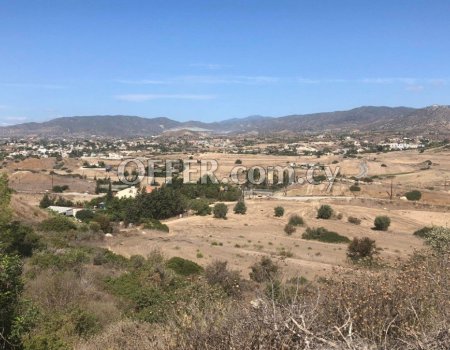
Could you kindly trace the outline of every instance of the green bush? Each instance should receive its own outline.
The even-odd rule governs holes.
[[[304,225],[304,221],[302,217],[296,214],[293,214],[289,219],[289,220],[288,224],[294,226],[302,226]]]
[[[93,219],[95,215],[93,211],[85,209],[77,211],[75,217],[81,221],[89,223],[87,222],[89,222]]]
[[[167,261],[166,266],[174,271],[178,274],[185,276],[193,275],[201,273],[204,269],[199,265],[192,261],[178,257],[173,257]]]
[[[333,209],[328,205],[323,205],[318,209],[317,218],[322,219],[329,219],[332,217],[333,213]]]
[[[426,244],[430,246],[439,253],[450,253],[450,228],[440,227],[433,227],[431,231],[430,231],[425,239],[426,240]]]
[[[422,193],[421,192],[417,190],[412,190],[414,191],[407,192],[405,195],[408,200],[413,201],[417,201],[421,199],[422,195]]]
[[[35,234],[32,228],[24,225],[19,222],[13,222],[3,227],[0,236],[0,251],[9,254],[17,254],[23,257],[28,257],[32,255],[34,250],[39,249],[42,245],[39,236]]]
[[[373,259],[374,255],[378,253],[376,246],[375,241],[367,237],[361,238],[354,238],[348,247],[347,252],[347,256],[350,260],[354,261],[358,261],[362,259],[371,260]]]
[[[350,242],[349,238],[346,237],[338,234],[338,233],[332,231],[328,231],[328,230],[322,227],[318,227],[320,228],[307,228],[305,232],[301,235],[303,239],[312,240],[316,240],[327,243],[346,243]]]
[[[424,227],[420,229],[415,231],[413,234],[418,237],[423,238],[427,238],[429,233],[433,228],[434,227]]]
[[[38,226],[38,227],[41,231],[50,232],[60,232],[60,233],[78,229],[77,228],[77,226],[73,219],[67,217],[62,215],[57,215],[55,216],[47,219],[41,222]]]
[[[215,218],[219,218],[226,219],[226,216],[228,211],[228,207],[223,203],[216,203],[213,210],[214,216]]]
[[[356,225],[360,225],[361,223],[361,219],[357,218],[358,217],[349,216],[348,218],[348,222]]]
[[[239,201],[237,202],[234,208],[234,212],[235,214],[239,214],[244,215],[246,212],[247,208],[244,202],[245,201]]]
[[[101,230],[105,233],[111,233],[113,230],[111,223],[111,221],[108,215],[97,213],[92,220],[93,222],[97,222],[99,225]]]
[[[89,256],[85,250],[78,248],[66,248],[57,252],[44,251],[34,254],[31,259],[31,265],[37,266],[41,268],[46,269],[52,268],[60,270],[72,270],[80,268],[84,264],[89,262]]]
[[[278,206],[274,208],[274,213],[275,217],[281,217],[283,216],[285,211],[283,207],[279,206]]]
[[[295,226],[294,226],[290,224],[286,224],[284,228],[285,233],[289,235],[292,235],[296,230]]]
[[[209,202],[205,199],[195,199],[191,201],[191,205],[190,206],[193,211],[194,211],[195,215],[198,215],[203,216],[211,214],[212,210],[210,206],[209,207]]]
[[[55,185],[54,187],[53,185],[52,192],[56,193],[60,193],[64,192],[64,191],[69,189],[69,186],[67,185]]]
[[[145,219],[143,223],[143,228],[145,229],[156,230],[160,231],[169,232],[169,228],[166,224],[162,224],[159,220],[153,219]]]
[[[356,185],[351,185],[353,186],[349,186],[351,187],[349,188],[351,192],[357,192],[361,191],[361,190],[360,186]]]
[[[383,231],[387,231],[389,226],[390,226],[391,222],[390,218],[387,216],[377,216],[374,221],[374,225],[376,230]]]

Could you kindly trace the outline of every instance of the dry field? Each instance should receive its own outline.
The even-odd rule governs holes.
[[[314,227],[322,226],[351,238],[367,236],[376,240],[378,246],[382,248],[381,257],[390,261],[405,257],[422,247],[422,241],[414,236],[413,232],[419,228],[432,224],[445,226],[450,224],[450,215],[446,212],[437,212],[418,210],[412,205],[405,209],[386,208],[374,202],[364,204],[357,200],[330,202],[336,212],[344,214],[342,219],[324,220],[316,219],[316,211],[319,205],[328,201],[315,201],[301,202],[276,199],[255,199],[246,201],[248,209],[246,216],[232,213],[232,204],[229,205],[228,220],[215,219],[211,216],[206,217],[194,216],[170,220],[166,222],[170,228],[170,234],[136,229],[129,230],[126,235],[122,235],[106,240],[104,245],[113,251],[127,256],[139,254],[144,256],[154,249],[160,249],[168,256],[182,256],[204,265],[216,259],[227,260],[232,268],[242,271],[243,275],[247,275],[249,268],[260,256],[268,254],[280,260],[288,276],[300,275],[310,278],[330,273],[335,267],[346,268],[346,244],[332,244],[302,239],[301,235],[305,228],[300,228],[291,236],[286,235],[283,229],[290,215],[299,213],[305,220],[307,226]],[[389,215],[393,221],[388,232],[372,231],[373,221],[376,215]],[[286,211],[283,218],[274,218],[274,206],[282,205]],[[355,216],[363,220],[360,226],[347,223],[348,216]],[[282,251],[292,253],[292,257],[286,257]]]

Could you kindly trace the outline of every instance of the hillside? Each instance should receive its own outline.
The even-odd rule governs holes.
[[[220,133],[242,133],[257,132],[261,134],[289,132],[303,133],[310,132],[335,131],[395,131],[400,130],[420,133],[424,131],[433,132],[450,133],[450,106],[434,106],[418,109],[403,107],[376,107],[366,106],[344,111],[327,112],[303,115],[293,115],[276,118],[272,117],[254,116],[240,119],[236,118],[210,123],[196,121],[182,122],[175,121],[168,118],[145,118],[134,116],[81,116],[59,118],[40,123],[27,123],[4,127],[0,127],[0,136],[32,136],[53,137],[57,136],[84,137],[88,136],[119,137],[147,136],[156,135],[169,131],[185,130]]]

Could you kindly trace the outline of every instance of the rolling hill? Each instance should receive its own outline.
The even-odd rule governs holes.
[[[180,122],[167,118],[145,118],[134,116],[117,115],[111,116],[80,116],[59,118],[40,123],[27,123],[4,127],[0,127],[0,136],[7,137],[37,136],[42,137],[87,137],[91,136],[108,137],[125,137],[158,135],[170,131],[184,130],[219,133],[257,133],[261,134],[293,132],[298,133],[333,131],[413,131],[419,133],[425,131],[437,131],[443,133],[450,133],[450,107],[436,105],[419,109],[404,107],[361,107],[345,111],[328,112],[302,115],[292,115],[281,117],[273,117],[253,116],[245,118],[234,118],[218,122],[208,123],[196,121]]]

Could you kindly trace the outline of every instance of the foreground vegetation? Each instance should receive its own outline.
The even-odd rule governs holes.
[[[44,221],[34,229],[17,222],[11,222],[10,195],[6,178],[0,178],[0,349],[125,349],[324,349],[444,349],[450,346],[449,320],[450,315],[450,229],[438,227],[429,228],[422,236],[428,247],[412,255],[410,259],[396,265],[380,264],[360,264],[361,260],[375,260],[377,253],[375,242],[367,239],[349,241],[346,237],[320,228],[306,230],[309,239],[317,239],[330,243],[348,243],[348,259],[356,268],[336,271],[332,278],[307,281],[301,276],[287,279],[279,262],[265,255],[252,266],[248,276],[229,269],[225,261],[216,261],[205,267],[180,257],[165,258],[159,251],[150,252],[148,256],[133,256],[126,258],[96,246],[95,241],[101,240],[109,226],[90,228],[91,223],[102,224],[101,217],[84,214],[82,223],[62,217],[53,217]],[[143,217],[139,221],[152,227],[160,226],[156,219]],[[302,227],[303,219],[292,216],[289,221],[293,227]],[[199,209],[207,207],[200,202]]]

